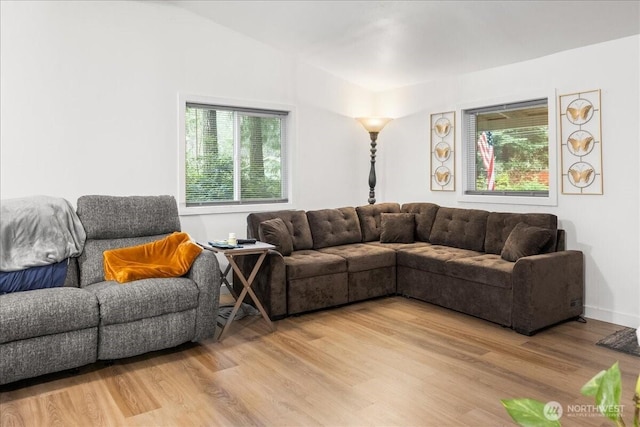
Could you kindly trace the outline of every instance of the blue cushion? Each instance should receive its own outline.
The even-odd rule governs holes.
[[[57,287],[63,286],[66,278],[68,263],[68,258],[60,262],[43,266],[32,267],[27,269],[9,272],[0,272],[0,294],[38,289]]]

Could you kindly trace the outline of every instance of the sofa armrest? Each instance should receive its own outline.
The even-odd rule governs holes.
[[[521,334],[530,335],[540,329],[574,317],[580,316],[583,311],[584,287],[584,260],[582,251],[568,250],[520,258],[515,264],[512,275],[513,306],[512,311],[512,328]]]
[[[215,335],[220,293],[220,270],[218,261],[214,251],[203,250],[194,262],[186,277],[192,279],[195,283],[199,290],[199,295],[198,306],[196,310],[196,324],[195,337],[193,341],[200,341]]]
[[[283,256],[278,252],[270,249],[262,265],[253,282],[252,289],[263,306],[267,314],[272,321],[286,317],[287,313],[287,296],[286,267]],[[245,276],[248,277],[252,270],[257,260],[259,255],[249,255],[236,258],[238,266]],[[234,272],[233,287],[235,292],[239,295],[243,288],[241,281]],[[251,298],[247,295],[244,302],[254,305]]]
[[[63,286],[68,287],[80,287],[79,283],[78,258],[76,257],[68,258],[67,274]]]

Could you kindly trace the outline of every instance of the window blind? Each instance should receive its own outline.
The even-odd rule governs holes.
[[[230,107],[192,103],[187,103],[185,113],[185,139],[186,183],[185,193],[187,206],[226,205],[287,202],[288,184],[286,141],[286,120],[289,112],[283,111]]]
[[[546,98],[463,110],[463,123],[464,189],[465,194],[482,195],[504,195],[540,197],[548,197],[548,108]],[[489,141],[494,157],[493,165],[495,182],[495,189],[477,187],[479,182],[489,182],[489,167],[482,161],[477,142],[482,137]]]

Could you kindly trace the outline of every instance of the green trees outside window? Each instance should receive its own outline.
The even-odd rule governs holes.
[[[532,126],[524,128],[516,128],[496,130],[491,131],[493,141],[495,160],[495,184],[494,191],[541,191],[548,192],[549,186],[548,126]],[[476,154],[476,189],[487,189],[487,170],[484,166],[480,153]],[[478,139],[483,130],[479,129]]]
[[[549,196],[549,135],[547,98],[479,108],[464,111],[463,118],[465,126],[464,140],[467,163],[465,182],[466,182],[465,194]]]
[[[229,204],[262,203],[287,202],[287,188],[285,155],[286,141],[285,135],[287,112],[248,110],[187,103],[185,117],[186,205],[191,206]]]

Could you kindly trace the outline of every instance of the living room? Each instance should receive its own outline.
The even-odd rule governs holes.
[[[186,95],[289,108],[294,118],[290,158],[291,201],[286,208],[307,210],[367,204],[370,138],[354,117],[378,115],[394,118],[380,134],[377,147],[377,201],[405,202],[426,201],[445,206],[516,212],[543,212],[558,215],[559,227],[567,230],[567,248],[584,252],[585,278],[584,317],[636,329],[640,323],[640,176],[638,172],[640,129],[637,122],[640,115],[640,22],[634,34],[476,71],[447,75],[402,86],[362,85],[333,75],[295,56],[178,6],[164,2],[1,2],[1,192],[2,200],[40,194],[62,197],[74,203],[81,195],[179,195],[179,96]],[[541,91],[552,96],[601,89],[604,190],[602,195],[568,195],[557,190],[555,205],[469,203],[461,201],[458,192],[429,191],[429,114],[457,110],[467,104]],[[199,241],[226,238],[230,231],[244,237],[249,209],[219,208],[212,213],[196,214],[184,208],[184,200],[179,199],[182,228]],[[457,36],[454,31],[428,43],[443,43]],[[598,31],[575,22],[575,31]],[[637,18],[637,2],[622,2],[631,4]],[[603,13],[610,6],[600,3]]]

